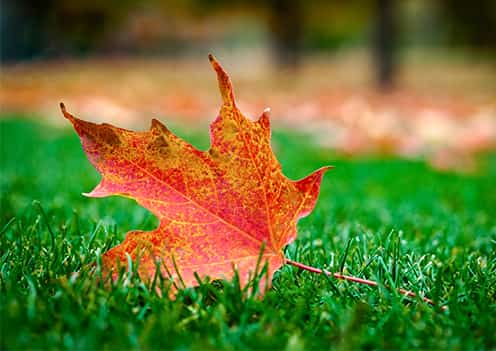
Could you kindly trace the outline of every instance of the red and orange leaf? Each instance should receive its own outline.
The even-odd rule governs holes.
[[[159,228],[150,232],[135,231],[128,233],[123,243],[106,252],[103,257],[103,268],[106,274],[115,274],[117,265],[125,266],[129,255],[134,259],[140,254],[140,274],[143,279],[151,279],[155,274],[157,260],[162,262],[163,274],[171,274],[173,279],[177,279],[178,271],[186,286],[196,285],[195,272],[201,277],[228,278],[233,277],[233,267],[238,271],[242,285],[246,284],[250,275],[254,271],[263,246],[262,263],[268,262],[268,276],[270,281],[275,270],[286,262],[281,249],[296,238],[298,219],[310,213],[315,206],[323,175],[329,167],[323,167],[300,181],[292,181],[285,177],[271,149],[268,109],[255,123],[245,118],[236,106],[230,79],[216,60],[210,55],[210,61],[217,74],[223,104],[217,119],[210,125],[211,145],[209,151],[200,151],[175,135],[156,119],[152,120],[150,131],[138,132],[121,129],[108,124],[95,124],[75,118],[61,105],[65,117],[71,121],[80,138],[88,159],[102,175],[101,183],[86,196],[97,197],[119,195],[133,198],[160,219]]]

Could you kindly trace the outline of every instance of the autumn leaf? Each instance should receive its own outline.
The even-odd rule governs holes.
[[[102,175],[102,181],[86,196],[99,197],[118,195],[132,198],[159,218],[159,227],[151,232],[133,231],[128,233],[124,241],[104,254],[102,260],[104,273],[117,277],[117,266],[127,266],[127,254],[133,259],[140,258],[139,273],[143,280],[153,279],[157,267],[156,262],[160,260],[162,273],[177,281],[180,277],[186,286],[198,285],[194,272],[202,278],[208,276],[213,279],[232,277],[236,268],[243,287],[255,269],[258,259],[267,264],[269,283],[274,272],[286,262],[282,249],[297,237],[297,219],[309,214],[315,206],[323,175],[329,167],[324,167],[296,182],[285,177],[270,145],[269,110],[265,110],[259,119],[253,122],[244,117],[237,107],[229,77],[212,55],[208,56],[216,73],[223,103],[218,116],[210,126],[211,146],[208,151],[200,151],[174,134],[157,120],[153,119],[150,130],[145,132],[134,132],[106,124],[95,124],[73,117],[61,103],[63,115],[71,121],[81,140],[83,148],[89,160]]]

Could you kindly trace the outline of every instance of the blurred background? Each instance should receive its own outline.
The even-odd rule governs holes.
[[[425,159],[438,168],[472,168],[474,155],[496,148],[496,0],[470,2],[459,0],[330,0],[324,1],[282,0],[167,0],[129,1],[1,0],[0,22],[1,26],[0,51],[1,59],[0,116],[33,116],[56,124],[65,125],[57,104],[63,100],[71,112],[84,119],[110,122],[127,128],[146,128],[153,117],[188,128],[206,125],[215,117],[221,103],[215,79],[206,55],[211,51],[231,75],[241,110],[250,118],[255,118],[267,107],[271,107],[275,128],[289,128],[308,133],[313,142],[349,155],[388,154]]]

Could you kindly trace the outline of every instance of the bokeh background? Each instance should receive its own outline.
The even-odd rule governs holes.
[[[459,0],[335,0],[331,1],[275,0],[221,0],[67,1],[1,0],[1,79],[0,96],[1,116],[28,116],[65,126],[57,104],[63,100],[71,112],[85,119],[110,122],[128,128],[146,128],[153,116],[184,129],[205,127],[216,115],[220,104],[215,78],[206,55],[212,51],[231,75],[241,109],[251,118],[256,118],[264,108],[271,107],[275,128],[295,129],[308,135],[310,141],[347,155],[388,154],[425,159],[438,169],[474,169],[474,155],[494,149],[496,139],[496,1],[480,0],[476,3]]]

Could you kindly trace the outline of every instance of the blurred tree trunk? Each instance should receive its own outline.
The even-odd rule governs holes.
[[[394,14],[394,0],[375,0],[376,5],[375,12],[375,28],[373,42],[373,46],[376,70],[376,77],[378,86],[381,90],[386,91],[392,89],[394,86],[395,70],[396,66],[395,55],[395,38],[396,30]]]
[[[463,45],[467,45],[473,48],[490,50],[496,48],[496,0],[479,0],[475,3],[470,2],[463,0],[440,0],[443,15],[447,19],[449,39],[452,45],[458,46]]]
[[[297,67],[301,60],[301,45],[304,22],[303,8],[301,0],[271,0],[268,2],[269,12],[269,25],[272,37],[272,42],[273,54],[276,62],[280,67],[293,69]]]
[[[9,62],[24,59],[31,59],[40,57],[44,54],[43,50],[46,45],[47,41],[45,22],[46,14],[52,10],[52,1],[18,1],[0,0],[0,60],[3,62]]]

